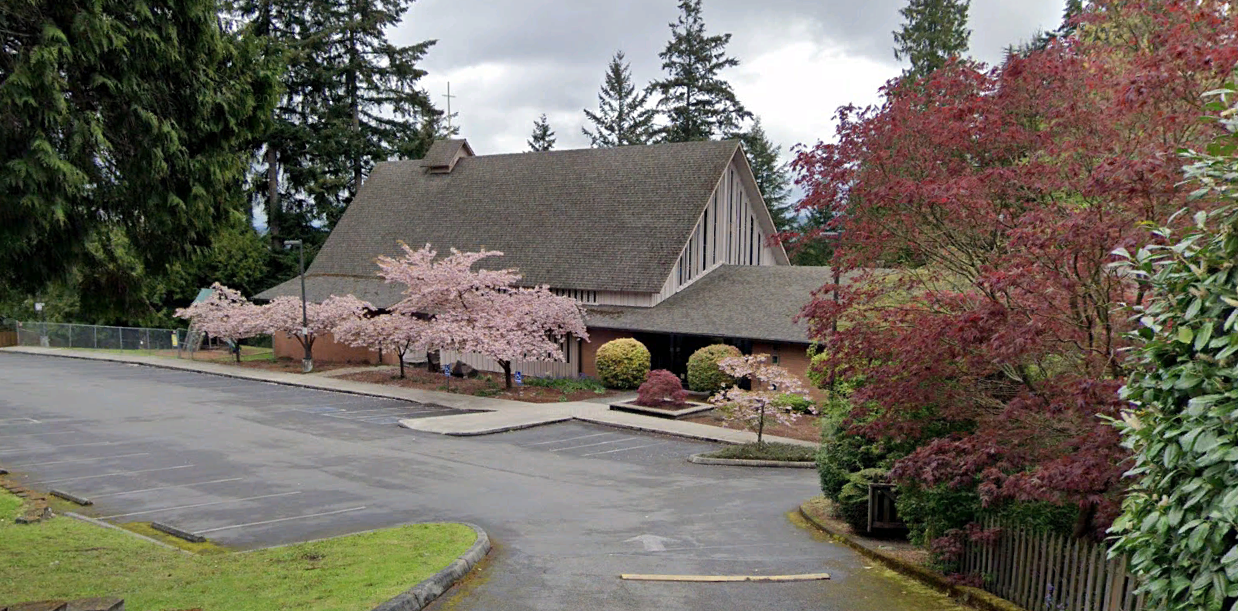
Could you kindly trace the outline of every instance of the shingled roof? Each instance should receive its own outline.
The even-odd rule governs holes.
[[[421,160],[378,163],[308,269],[307,284],[327,288],[374,277],[376,256],[398,254],[400,240],[416,248],[427,243],[444,253],[452,247],[462,250],[492,249],[505,252],[498,266],[519,268],[526,284],[548,284],[556,288],[645,292],[659,292],[720,178],[739,148],[736,141],[699,142],[463,157],[448,172],[432,173]],[[435,145],[433,164],[453,155],[466,143],[455,141]],[[258,295],[261,299],[300,291],[287,282]]]
[[[795,316],[810,299],[812,291],[834,281],[831,267],[781,266],[742,266],[726,265],[718,268],[691,285],[651,308],[604,306],[589,307],[588,326],[638,332],[671,333],[809,344],[806,323],[792,323]]]

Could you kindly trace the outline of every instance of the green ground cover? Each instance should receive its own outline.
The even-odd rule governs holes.
[[[703,456],[712,458],[758,460],[799,461],[814,461],[816,456],[816,448],[790,444],[771,442],[766,442],[759,444],[754,443],[725,446],[713,452],[703,454]]]
[[[22,502],[16,497],[6,492],[0,493],[0,604],[33,600],[110,596],[124,598],[127,608],[142,610],[200,608],[205,611],[332,610],[368,610],[437,572],[469,548],[476,539],[471,527],[459,524],[419,524],[254,552],[200,555],[164,548],[121,532],[61,516],[32,525],[14,524]]]

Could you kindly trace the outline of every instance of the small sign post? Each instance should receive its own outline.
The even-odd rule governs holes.
[[[522,382],[523,378],[522,376],[522,372],[516,371],[514,375],[514,381],[517,386],[522,386]]]
[[[35,311],[39,313],[40,319],[40,347],[49,347],[50,343],[48,338],[45,318],[43,314],[44,304],[43,302],[36,302],[34,305]]]
[[[443,373],[447,379],[447,390],[450,391],[451,370],[451,366],[448,364],[442,364]]]

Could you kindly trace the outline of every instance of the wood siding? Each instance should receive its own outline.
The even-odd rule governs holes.
[[[582,369],[581,341],[574,337],[569,337],[567,341],[566,362],[548,361],[514,361],[511,367],[513,374],[518,371],[527,377],[577,377]],[[459,360],[481,371],[502,373],[503,369],[495,359],[475,353],[465,353],[443,350],[441,354],[441,363],[452,363]]]
[[[721,265],[788,265],[787,258],[780,245],[769,246],[766,241],[775,231],[772,221],[751,181],[751,173],[741,155],[737,155],[720,179],[661,291],[652,297],[650,306],[655,305],[691,284]]]

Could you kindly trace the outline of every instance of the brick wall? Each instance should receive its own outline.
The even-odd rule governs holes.
[[[810,363],[807,353],[807,346],[800,344],[769,343],[753,342],[753,354],[767,353],[772,356],[777,355],[779,359],[778,365],[783,367],[799,378],[809,391],[810,396],[814,399],[819,401],[825,398],[825,391],[813,387],[806,374]]]
[[[329,333],[316,338],[312,350],[315,361],[320,362],[337,362],[367,364],[378,364],[378,351],[349,346],[335,341]],[[293,337],[283,334],[278,334],[272,337],[274,354],[278,358],[288,358],[300,361],[304,356],[304,351],[299,342]],[[385,364],[398,365],[397,355],[392,351],[383,351],[383,360]]]
[[[588,328],[589,341],[583,343],[581,352],[582,366],[582,374],[592,377],[597,377],[596,364],[596,352],[604,344],[615,339],[627,337],[632,337],[632,333],[607,329],[598,329]]]

